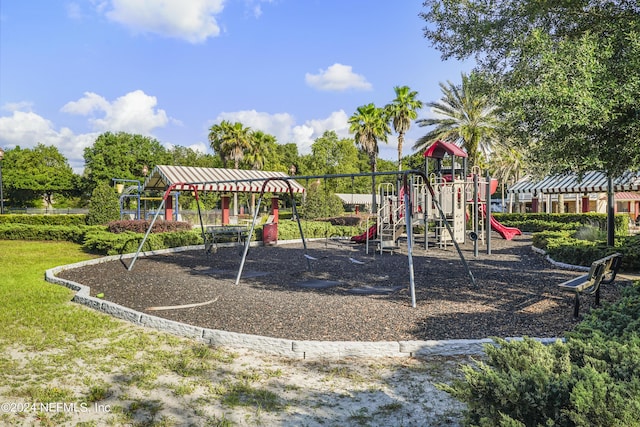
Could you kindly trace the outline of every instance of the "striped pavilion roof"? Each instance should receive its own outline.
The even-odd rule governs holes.
[[[195,186],[198,191],[233,192],[246,192],[259,193],[266,179],[271,178],[284,178],[289,181],[294,193],[303,193],[306,189],[283,172],[214,168],[157,165],[142,186],[146,190],[164,191],[172,184],[190,184]],[[285,180],[274,180],[268,182],[265,192],[274,193],[288,193],[289,189]],[[189,185],[178,185],[175,190],[192,190]]]
[[[607,176],[601,172],[587,172],[580,180],[576,174],[560,174],[548,176],[541,180],[537,181],[533,180],[529,177],[523,178],[508,189],[508,193],[540,193],[549,194],[592,193],[607,192]],[[636,172],[628,172],[613,180],[613,187],[614,192],[629,192],[640,191],[640,174]]]

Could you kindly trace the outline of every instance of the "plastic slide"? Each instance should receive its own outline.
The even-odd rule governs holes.
[[[498,221],[491,215],[490,220],[492,229],[502,236],[505,240],[510,240],[517,235],[521,235],[522,233],[520,229],[513,227],[508,227],[504,225]],[[486,205],[482,205],[481,210],[482,217],[484,218],[486,214]]]
[[[364,243],[368,239],[370,240],[375,238],[377,233],[377,225],[373,224],[369,229],[369,230],[360,235],[354,236],[350,240],[353,241],[357,243]]]

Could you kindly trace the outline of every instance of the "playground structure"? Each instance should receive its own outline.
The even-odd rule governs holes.
[[[421,237],[426,250],[431,242],[440,247],[454,246],[473,285],[475,281],[459,246],[467,238],[466,227],[467,220],[471,218],[472,232],[468,235],[475,242],[476,256],[478,236],[484,235],[481,230],[486,230],[487,253],[490,253],[490,231],[492,226],[506,238],[511,238],[520,231],[506,227],[493,219],[487,206],[491,194],[495,189],[494,181],[487,176],[485,181],[481,180],[479,171],[468,177],[463,167],[461,175],[456,168],[455,156],[448,144],[439,141],[434,147],[439,150],[432,153],[437,162],[436,171],[429,175],[422,171],[412,170],[401,172],[379,172],[367,174],[348,174],[309,176],[299,176],[294,179],[324,179],[369,176],[375,181],[375,176],[386,175],[396,176],[396,185],[385,183],[378,186],[380,202],[376,211],[375,237],[371,227],[365,234],[365,240],[368,244],[371,236],[381,252],[398,248],[400,239],[406,240],[412,307],[416,305],[412,253],[415,244]],[[207,241],[197,191],[229,191],[230,187],[237,191],[247,191],[260,193],[248,234],[252,236],[257,223],[261,203],[266,194],[274,191],[276,181],[281,184],[279,192],[286,192],[290,195],[293,217],[297,222],[309,271],[313,257],[307,253],[307,247],[294,196],[294,187],[299,186],[293,178],[281,174],[276,176],[267,176],[261,179],[252,178],[190,182],[174,182],[169,185],[142,241],[128,268],[132,269],[162,208],[172,202],[175,191],[189,190],[195,195],[203,240]],[[245,239],[242,257],[235,283],[239,284],[250,244],[250,239]],[[448,176],[442,173],[442,159],[445,154],[452,154],[451,172]],[[473,207],[470,214],[466,210],[471,201]],[[465,155],[459,148],[452,146]],[[167,212],[166,217],[171,217]]]
[[[354,236],[352,240],[359,243],[375,243],[381,253],[386,250],[392,251],[399,247],[399,240],[408,238],[410,233],[415,242],[421,242],[427,250],[430,245],[443,249],[454,243],[464,243],[467,238],[485,243],[490,253],[491,230],[495,231],[503,238],[509,240],[521,233],[519,229],[505,226],[495,219],[487,207],[490,202],[490,195],[497,190],[497,180],[492,179],[487,175],[483,177],[480,168],[475,168],[469,175],[466,170],[466,153],[453,144],[437,140],[424,154],[425,158],[435,159],[435,169],[431,172],[425,166],[425,175],[411,174],[408,186],[390,183],[379,184],[377,195],[379,202],[376,214],[376,223],[360,236]],[[411,215],[406,215],[405,192],[410,192]],[[443,169],[443,158],[449,157],[451,166],[449,170]],[[447,232],[450,227],[453,233]]]

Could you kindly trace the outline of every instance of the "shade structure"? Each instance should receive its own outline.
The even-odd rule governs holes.
[[[438,140],[437,140],[427,148],[423,155],[430,158],[442,159],[445,154],[464,158],[468,157],[467,153],[455,144]]]
[[[143,190],[164,191],[171,185],[176,185],[175,189],[189,191],[194,187],[199,191],[232,192],[245,192],[258,193],[262,190],[264,182],[270,178],[282,178],[268,182],[264,192],[271,193],[289,193],[289,188],[286,181],[289,182],[294,193],[303,193],[306,189],[283,172],[278,172],[217,168],[192,167],[180,166],[157,165],[143,184]]]
[[[608,177],[602,172],[595,171],[585,173],[581,178],[576,174],[559,174],[548,176],[540,180],[535,180],[530,177],[526,177],[520,180],[507,190],[510,193],[573,194],[574,193],[599,193],[608,191]],[[613,192],[629,192],[640,191],[640,173],[628,171],[613,180]]]

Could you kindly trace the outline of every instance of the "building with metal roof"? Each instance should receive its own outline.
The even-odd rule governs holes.
[[[608,184],[608,177],[602,172],[589,172],[580,177],[576,174],[561,174],[551,175],[540,180],[534,180],[530,177],[526,177],[520,180],[507,190],[510,193],[554,194],[596,193],[607,192]],[[614,192],[629,192],[640,191],[640,174],[636,172],[626,172],[625,174],[613,180]]]
[[[535,180],[528,176],[520,180],[510,187],[506,192],[518,195],[522,201],[531,201],[529,209],[533,212],[538,212],[540,199],[544,205],[542,210],[561,212],[606,212],[606,194],[608,190],[608,177],[602,172],[594,171],[586,173],[581,177],[576,174],[571,173],[551,175],[539,180]],[[633,220],[640,214],[640,173],[629,171],[613,180],[614,199],[616,203],[615,211],[621,213],[628,213]]]

